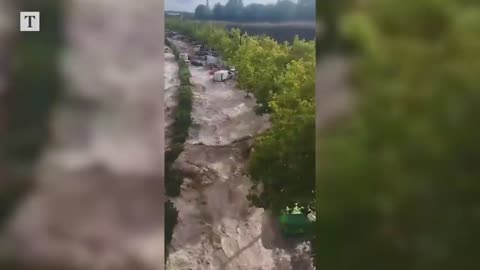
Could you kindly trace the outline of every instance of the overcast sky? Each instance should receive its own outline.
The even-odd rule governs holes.
[[[171,11],[182,11],[193,12],[198,5],[201,4],[206,4],[206,0],[166,0],[165,3],[165,9]],[[278,1],[276,0],[243,0],[244,5],[247,5],[253,3],[260,3],[264,4],[275,3]],[[214,8],[213,7],[216,3],[220,2],[220,3],[224,4],[229,0],[209,0],[210,7]]]

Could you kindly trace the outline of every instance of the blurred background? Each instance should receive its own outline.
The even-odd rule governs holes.
[[[55,1],[17,1],[1,0],[0,5],[0,210],[0,269],[164,269],[164,249],[163,126],[163,6],[161,1],[146,0],[139,6],[129,1]],[[41,32],[18,32],[18,11],[40,11]]]
[[[16,203],[30,187],[33,167],[48,137],[48,123],[49,113],[54,103],[58,100],[60,92],[59,79],[57,64],[59,48],[61,44],[61,30],[60,7],[52,1],[45,1],[45,4],[35,4],[25,1],[14,2],[5,0],[0,2],[0,19],[2,23],[0,43],[1,73],[0,77],[1,95],[1,139],[0,166],[1,188],[0,223],[4,223]],[[31,9],[39,10],[42,14],[42,25],[49,30],[33,34],[18,31],[18,11]]]
[[[315,253],[319,269],[437,269],[477,269],[480,228],[479,171],[480,146],[476,115],[479,109],[480,27],[480,5],[475,0],[318,0],[316,4],[318,31],[317,45],[316,224]],[[132,1],[18,1],[0,0],[0,219],[2,230],[0,241],[1,269],[153,269],[163,269],[163,87],[163,41],[163,9],[161,1],[144,0],[140,6]],[[37,10],[41,12],[41,33],[20,33],[17,26],[18,10]]]
[[[478,1],[422,0],[408,0],[320,1],[316,2],[320,35],[317,44],[317,159],[316,208],[317,213],[316,256],[318,269],[478,269],[480,210],[480,173],[478,163],[480,156],[479,132],[476,116],[479,112],[480,99],[478,70],[480,66],[480,6]]]

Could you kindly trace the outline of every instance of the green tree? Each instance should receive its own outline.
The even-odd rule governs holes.
[[[287,21],[291,20],[295,17],[296,5],[296,4],[289,0],[282,0],[277,2],[273,11],[274,11],[273,16],[273,20],[278,21]]]
[[[238,20],[241,18],[243,7],[244,9],[243,1],[241,0],[229,0],[225,6],[225,16],[230,20]]]
[[[442,0],[408,1],[391,0],[371,1],[368,9],[358,9],[354,19],[346,17],[348,38],[357,46],[353,81],[357,89],[357,106],[349,121],[322,134],[317,177],[317,238],[318,267],[326,269],[419,269],[477,269],[477,251],[480,246],[478,240],[480,220],[477,214],[480,194],[480,168],[473,163],[480,158],[480,145],[476,142],[480,133],[475,116],[480,110],[479,78],[475,72],[480,66],[480,59],[477,55],[480,48],[480,7],[474,5]],[[361,23],[353,27],[353,21]]]
[[[298,2],[296,10],[296,18],[300,20],[315,20],[316,12],[316,1],[314,0],[298,0]]]
[[[250,164],[250,173],[255,186],[263,186],[263,192],[257,194],[254,187],[249,197],[255,205],[269,208],[277,212],[287,206],[293,206],[296,202],[313,210],[314,205],[315,163],[315,104],[314,100],[315,70],[315,43],[297,39],[291,44],[281,44],[268,37],[249,36],[241,33],[237,28],[228,32],[224,29],[206,23],[198,24],[181,21],[168,21],[167,25],[185,33],[190,33],[195,38],[210,45],[224,55],[230,64],[234,65],[239,72],[238,81],[239,87],[253,92],[259,103],[263,105],[263,109],[271,112],[272,128],[256,140]]]
[[[173,203],[169,200],[165,203],[165,252],[167,256],[169,248],[172,238],[174,230],[174,228],[178,221],[178,212]]]
[[[214,6],[212,14],[214,19],[217,20],[224,20],[225,18],[225,11],[224,6],[220,3],[218,3]]]
[[[266,20],[265,15],[265,10],[264,5],[260,4],[254,4],[256,3],[246,6],[243,10],[242,20],[249,21],[264,21]]]
[[[195,18],[201,20],[206,20],[210,18],[211,12],[207,6],[203,5],[200,5],[196,7],[195,12]]]
[[[254,185],[250,198],[255,205],[271,209],[278,212],[286,207],[292,207],[297,203],[308,209],[314,209],[315,169],[315,105],[314,98],[315,62],[313,58],[311,61],[295,60],[290,63],[285,72],[276,80],[280,90],[270,103],[272,110],[272,128],[256,141],[250,164],[250,171]],[[257,195],[255,191],[258,185],[262,186],[263,192]]]

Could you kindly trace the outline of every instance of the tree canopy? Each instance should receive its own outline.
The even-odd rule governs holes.
[[[234,66],[238,72],[238,87],[254,93],[261,110],[271,113],[272,127],[269,131],[257,138],[251,156],[249,172],[254,186],[249,197],[253,204],[259,206],[271,209],[276,212],[299,203],[310,208],[314,208],[315,160],[315,105],[314,100],[315,92],[315,41],[307,41],[297,38],[290,44],[286,43],[280,44],[268,36],[250,36],[242,33],[237,29],[228,30],[210,23],[199,23],[190,21],[168,20],[167,27],[183,33],[219,51],[228,64]],[[263,187],[260,193],[257,187]]]
[[[211,12],[207,6],[205,5],[200,5],[196,7],[195,12],[195,18],[199,19],[204,20],[209,18],[211,14]]]
[[[342,19],[338,21],[340,32],[354,50],[354,72],[352,81],[356,89],[356,108],[349,121],[323,133],[320,141],[316,192],[318,269],[399,269],[423,270],[474,269],[478,267],[477,251],[479,247],[480,223],[478,212],[480,185],[480,167],[475,164],[480,157],[480,145],[477,141],[480,133],[475,117],[480,109],[479,77],[476,73],[480,65],[480,5],[471,1],[426,0],[371,0],[366,7],[343,10]]]
[[[196,10],[195,14],[195,18],[201,20],[223,20],[230,21],[253,22],[276,22],[298,20],[307,21],[311,21],[315,20],[315,0],[300,0],[296,3],[290,0],[283,0],[279,1],[275,4],[267,4],[267,5],[255,3],[244,6],[243,1],[241,0],[230,0],[224,5],[218,3],[214,6],[212,11],[205,12],[206,5],[199,5]],[[204,14],[211,14],[205,18]],[[200,7],[202,12],[197,13]]]

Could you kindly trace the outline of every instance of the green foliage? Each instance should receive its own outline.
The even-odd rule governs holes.
[[[175,116],[175,121],[173,124],[173,143],[184,143],[188,136],[188,131],[190,126],[192,122],[191,118],[192,102],[192,95],[191,86],[183,85],[179,87],[177,96],[178,100],[178,105],[176,109]]]
[[[226,19],[225,9],[223,5],[220,3],[216,3],[214,7],[212,13],[213,19],[219,20],[223,20]]]
[[[207,19],[211,16],[211,12],[208,8],[208,7],[202,4],[203,5],[198,5],[195,10],[195,18],[198,19],[202,20]]]
[[[191,116],[193,97],[190,80],[191,76],[188,66],[183,59],[179,58],[179,51],[167,38],[166,43],[172,50],[177,60],[179,67],[179,71],[180,85],[178,89],[177,99],[178,103],[175,113],[175,120],[172,129],[172,138],[170,150],[165,153],[165,186],[166,194],[170,197],[176,197],[180,195],[183,176],[181,172],[172,166],[175,161],[184,149],[184,144],[188,136],[188,132],[192,121]],[[167,255],[172,237],[174,228],[178,220],[178,211],[170,200],[165,203],[165,250]]]
[[[270,111],[269,103],[273,97],[280,89],[275,80],[283,74],[286,70],[288,63],[296,59],[304,59],[308,61],[315,59],[315,43],[311,41],[307,41],[296,38],[292,44],[280,44],[271,38],[266,36],[249,36],[245,34],[241,34],[240,30],[234,29],[227,31],[223,28],[214,25],[210,23],[198,23],[189,21],[171,20],[167,20],[167,28],[174,29],[183,33],[217,50],[228,63],[236,68],[238,72],[238,86],[255,94],[257,101],[261,104],[262,112],[266,112]]]
[[[478,211],[480,187],[479,183],[480,171],[475,162],[480,159],[479,129],[475,117],[480,111],[480,80],[477,74],[480,64],[478,53],[480,49],[480,7],[451,1],[435,0],[421,1],[378,0],[370,2],[369,8],[356,11],[353,17],[347,14],[342,29],[357,50],[354,74],[354,82],[357,88],[357,107],[350,121],[341,127],[322,135],[319,150],[317,181],[317,243],[318,269],[384,269],[441,270],[478,268],[476,251],[480,248]]]
[[[179,67],[179,76],[181,84],[178,89],[177,99],[178,103],[175,113],[175,120],[172,127],[172,140],[170,150],[165,153],[165,183],[167,196],[174,197],[180,195],[180,188],[183,182],[183,177],[180,172],[172,168],[173,163],[184,149],[184,144],[188,136],[189,129],[192,123],[191,116],[193,97],[190,80],[191,76],[188,65],[186,64],[184,60],[179,58],[179,50],[167,39],[166,41],[167,45],[171,48],[177,60]]]
[[[165,259],[168,255],[168,249],[172,239],[174,228],[178,221],[178,212],[173,203],[169,200],[165,202],[165,233]]]
[[[293,207],[296,203],[307,209],[314,209],[315,161],[315,103],[314,99],[315,67],[315,61],[294,60],[287,66],[287,70],[275,81],[280,90],[270,103],[272,110],[272,118],[273,126],[267,133],[257,139],[250,163],[250,171],[255,190],[256,185],[262,184],[264,191],[258,196],[251,195],[250,197],[256,205],[273,209],[276,213],[287,207]]]
[[[179,75],[180,81],[182,85],[190,85],[190,81],[191,75],[189,70],[188,65],[185,61],[181,60],[180,62],[179,60]]]
[[[169,167],[166,167],[165,176],[166,179],[165,184],[166,194],[170,197],[176,197],[180,195],[181,191],[181,186],[183,182],[183,176],[180,171],[179,171],[175,169],[171,168],[171,164]]]
[[[315,108],[314,104],[315,66],[315,43],[302,40],[296,38],[292,44],[280,44],[266,36],[249,36],[241,33],[237,28],[228,32],[222,28],[209,24],[175,20],[167,20],[167,27],[183,33],[219,51],[229,64],[238,70],[238,87],[254,93],[258,103],[258,112],[272,112],[272,128],[265,134],[256,140],[250,164],[250,173],[255,186],[262,185],[264,189],[261,195],[253,192],[248,196],[254,205],[273,209],[278,212],[287,206],[293,206],[296,202],[311,209],[314,205],[315,131]]]
[[[170,40],[166,39],[165,40],[165,44],[171,49],[173,54],[174,54],[176,61],[179,61],[180,53],[178,49],[178,48],[171,43]]]
[[[228,0],[228,1],[225,6],[225,17],[231,20],[239,20],[241,17],[244,6],[242,0]]]
[[[230,0],[224,5],[218,3],[215,5],[211,13],[204,4],[197,6],[195,14],[196,19],[207,20],[223,20],[249,22],[275,22],[296,20],[309,21],[315,20],[315,0],[302,0],[298,1],[284,0],[279,1],[275,4],[264,4],[254,3],[244,6],[243,1],[239,0]]]

